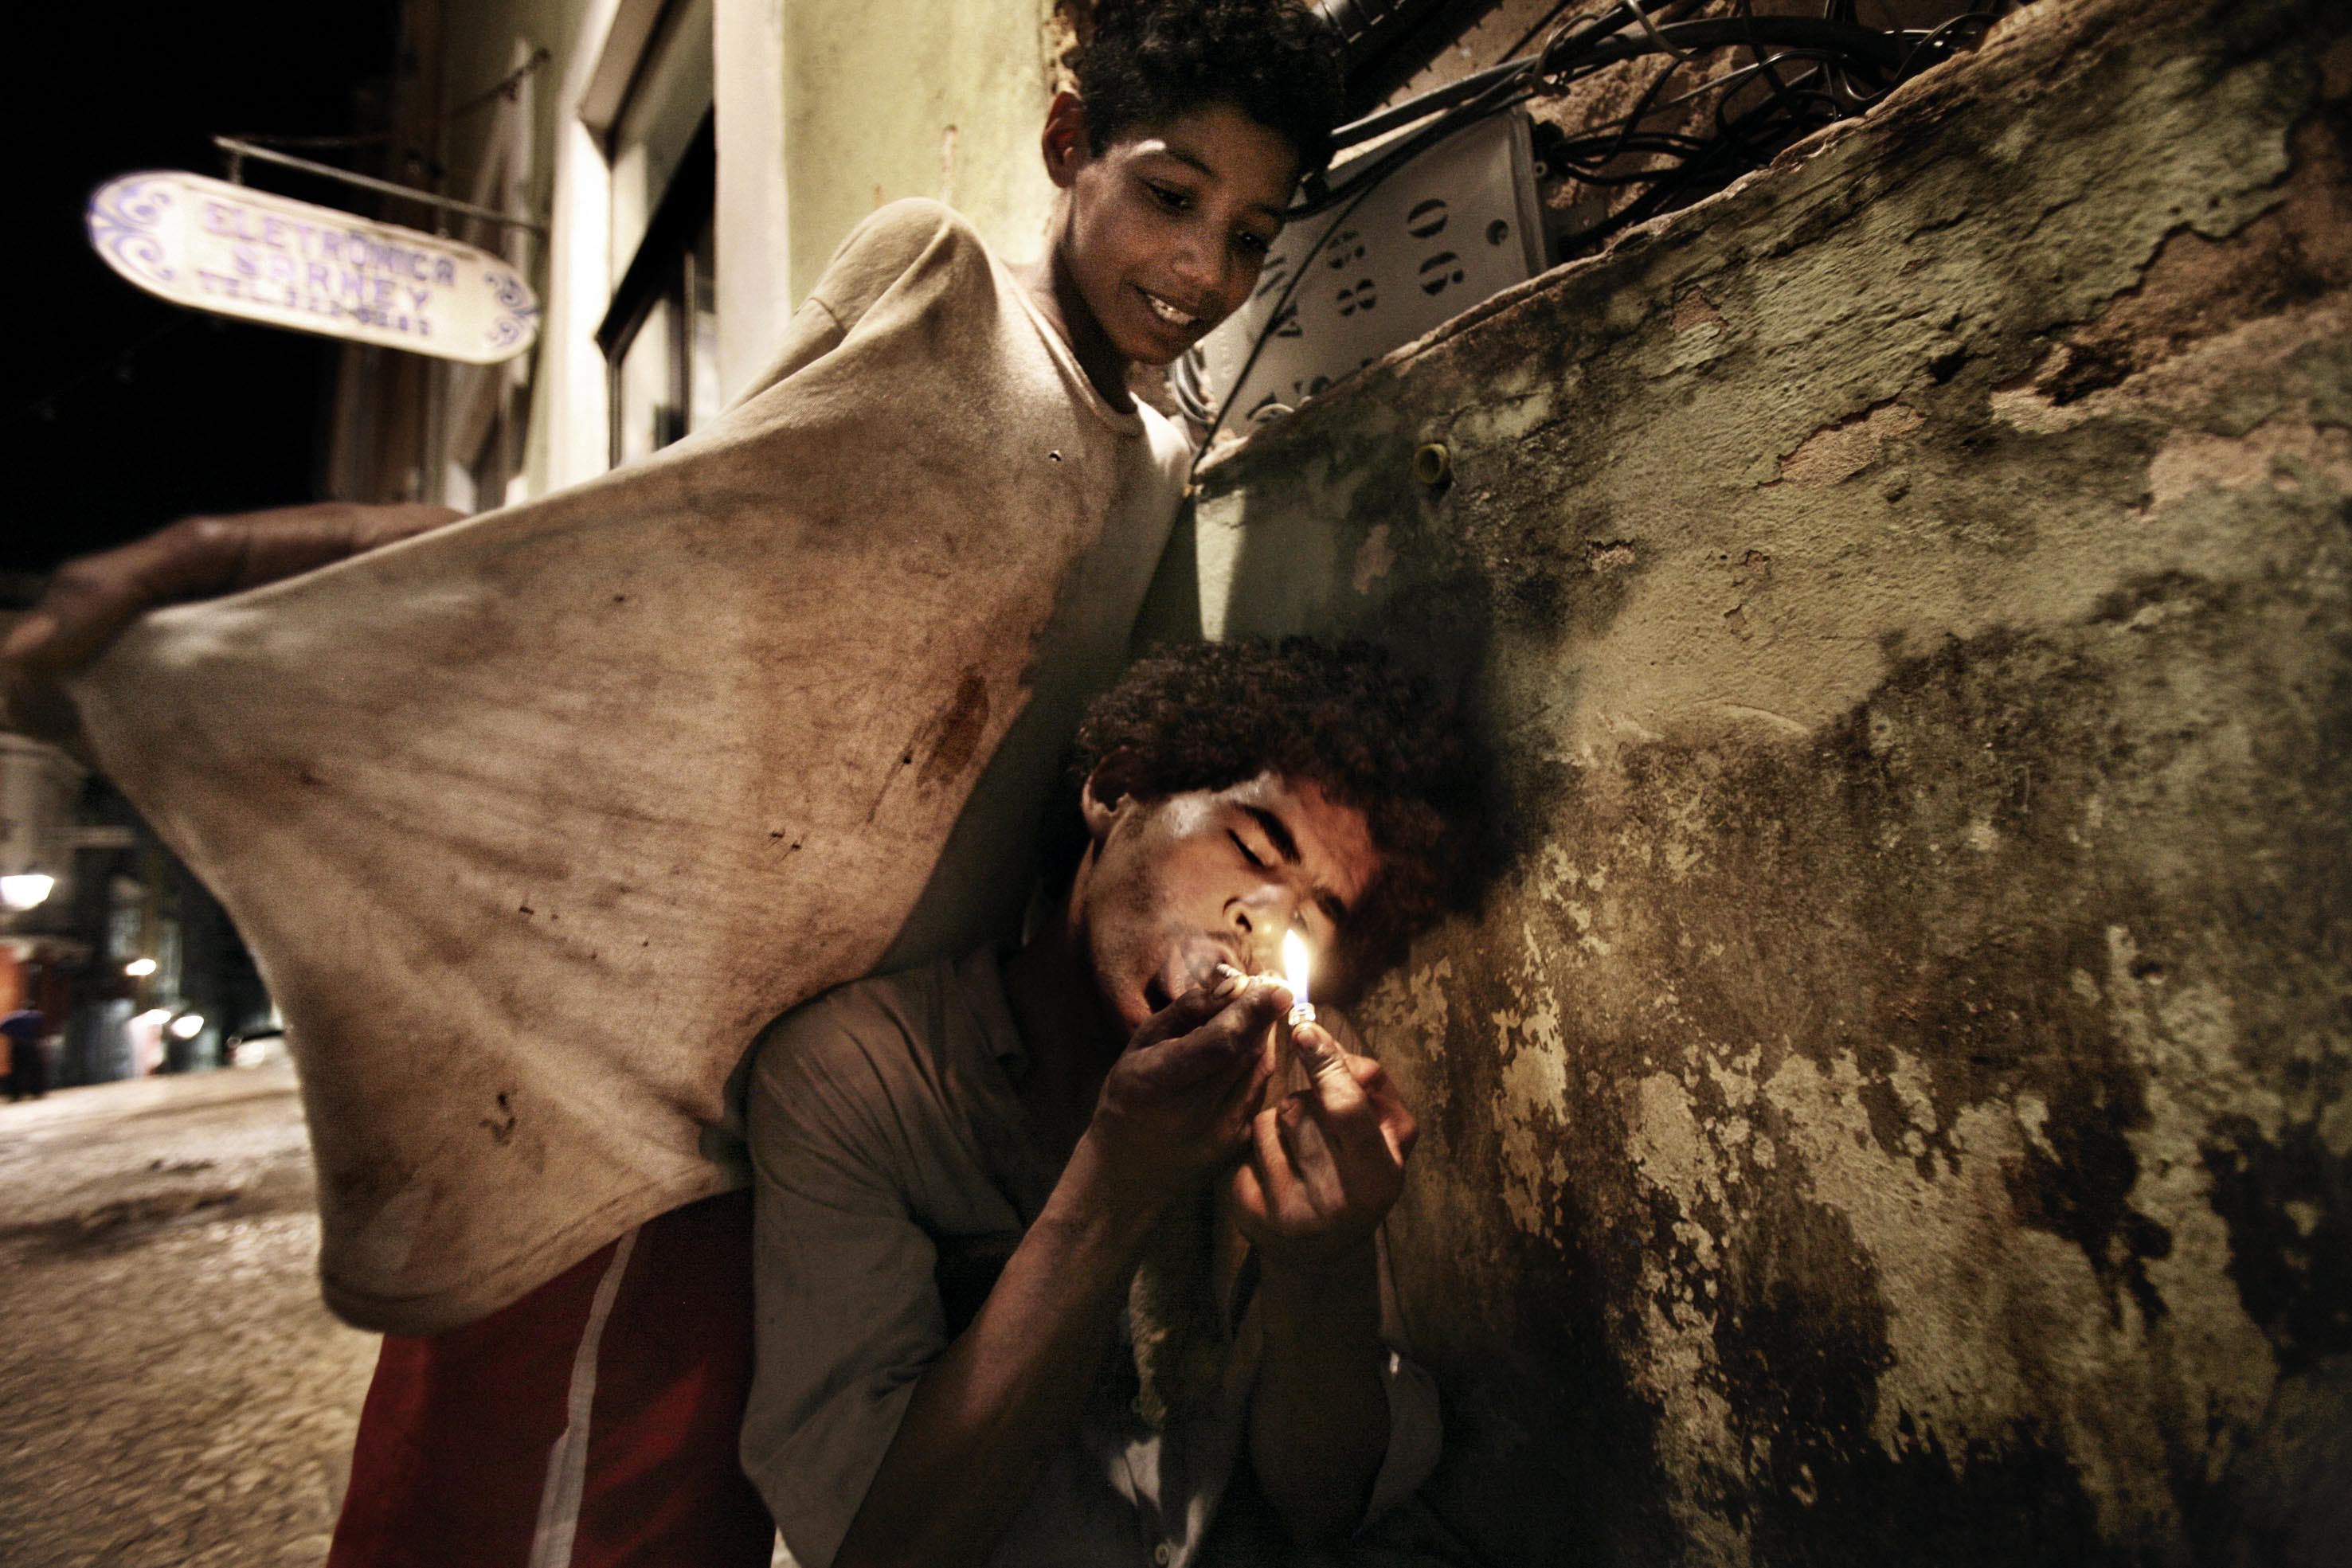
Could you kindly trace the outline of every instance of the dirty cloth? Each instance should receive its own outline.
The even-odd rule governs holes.
[[[876,214],[843,245],[760,384],[712,426],[628,468],[275,585],[145,617],[73,689],[97,758],[235,918],[285,1016],[317,1159],[325,1300],[347,1322],[387,1333],[435,1333],[495,1311],[649,1217],[742,1183],[741,1168],[715,1156],[726,1079],[758,1029],[782,1009],[872,969],[901,932],[955,949],[985,936],[1003,889],[1025,887],[1046,759],[1010,758],[958,852],[998,874],[949,876],[909,925],[974,784],[1041,691],[1066,728],[1078,695],[1072,668],[1117,661],[1172,516],[1189,454],[1165,420],[1107,403],[1030,298],[963,221],[935,203],[900,203]]]
[[[751,1066],[748,1115],[755,1177],[755,1373],[743,1429],[743,1460],[802,1568],[831,1564],[925,1370],[947,1349],[955,1329],[940,1282],[944,1264],[1002,1242],[1004,1255],[1042,1209],[1063,1165],[1018,1095],[1027,1054],[1003,994],[996,949],[838,989],[781,1020],[764,1036]],[[1083,1413],[1076,1440],[1056,1449],[992,1561],[1028,1568],[1087,1568],[1128,1561],[1182,1565],[1293,1560],[1279,1545],[1268,1553],[1213,1526],[1244,1450],[1249,1400],[1265,1346],[1255,1310],[1244,1312],[1212,1387],[1158,1427],[1144,1417],[1131,1352],[1115,1354]],[[1435,1385],[1407,1356],[1383,1256],[1381,1315],[1390,1441],[1363,1519],[1368,1526],[1403,1504],[1433,1470],[1441,1446]]]

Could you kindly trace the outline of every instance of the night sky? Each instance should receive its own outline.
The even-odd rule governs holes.
[[[116,174],[148,168],[224,175],[214,133],[336,134],[353,130],[357,91],[383,92],[394,55],[396,5],[390,0],[348,0],[337,5],[253,0],[230,11],[201,6],[121,6],[84,1],[23,7],[14,75],[59,109],[20,150],[7,249],[15,279],[0,406],[0,467],[10,487],[0,513],[0,573],[45,571],[64,559],[134,538],[180,516],[312,499],[335,348],[331,340],[186,310],[143,293],[104,266],[88,246],[81,215],[89,191]],[[248,164],[247,183],[308,201],[343,206],[366,195],[293,172]],[[316,157],[379,173],[380,148]]]

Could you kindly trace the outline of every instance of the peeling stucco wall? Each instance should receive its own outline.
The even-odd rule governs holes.
[[[1366,1030],[1423,1116],[1424,1138],[1391,1233],[1407,1318],[1446,1390],[1451,1444],[1429,1500],[1483,1560],[1497,1563],[2335,1563],[2352,1534],[2352,19],[2316,1],[2042,0],[1964,60],[1698,209],[1519,291],[1355,379],[1204,471],[1191,537],[1158,585],[1152,630],[1370,634],[1465,691],[1499,753],[1505,866],[1484,907],[1429,936],[1361,1009]],[[1451,481],[1417,485],[1412,454],[1445,444]]]
[[[965,213],[1000,255],[1024,260],[1040,251],[1055,191],[1044,176],[1039,138],[1067,26],[1050,0],[788,0],[782,13],[786,179],[791,199],[790,297],[803,298],[845,235],[886,202],[914,195],[936,198]]]

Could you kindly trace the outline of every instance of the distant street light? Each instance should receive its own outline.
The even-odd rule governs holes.
[[[140,957],[131,961],[124,966],[124,975],[134,977],[145,977],[154,974],[158,967],[156,960],[151,957]]]
[[[0,904],[12,913],[28,910],[46,901],[54,890],[57,881],[45,873],[28,873],[0,877]]]
[[[182,1015],[170,1024],[170,1032],[176,1038],[183,1040],[194,1040],[204,1030],[205,1019],[200,1015],[190,1013]]]

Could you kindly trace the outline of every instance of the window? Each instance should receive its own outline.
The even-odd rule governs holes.
[[[608,148],[612,176],[611,265],[619,282],[595,339],[607,364],[610,460],[615,466],[642,457],[710,422],[719,404],[714,231],[715,140],[712,112],[712,0],[681,0],[663,14],[614,122]]]

